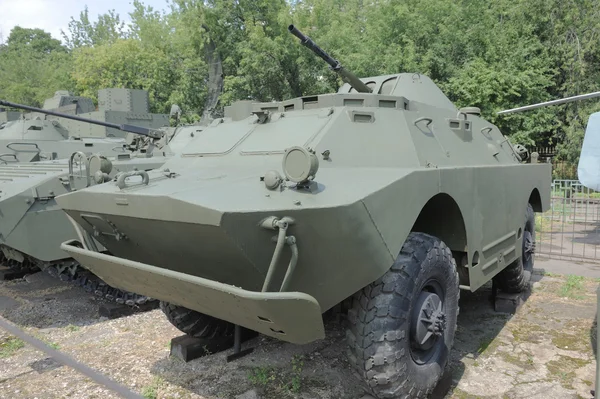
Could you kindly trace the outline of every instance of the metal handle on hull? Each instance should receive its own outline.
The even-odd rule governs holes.
[[[80,169],[80,173],[79,175],[81,178],[81,166],[85,164],[88,159],[86,155],[82,151],[77,151],[72,154],[69,160],[69,183],[72,191],[75,187],[75,178],[73,172],[73,167],[74,159],[77,155],[80,161],[79,165]],[[90,187],[90,178],[89,165],[87,165],[86,170],[86,187]]]
[[[11,142],[13,143],[9,143],[6,147],[16,152],[34,152],[39,153],[42,151],[36,143],[26,143],[28,142],[23,143]],[[33,150],[20,150],[10,147],[15,145],[32,146],[33,146],[37,149]]]
[[[2,158],[6,156],[11,156],[16,160],[13,162],[17,162],[19,161],[16,155],[11,153],[7,153],[3,154],[0,154],[0,161],[1,161],[5,164],[9,163],[5,160]]]
[[[121,189],[122,189],[128,186],[127,185],[125,179],[128,177],[137,176],[141,176],[142,178],[142,184],[147,185],[149,184],[149,176],[147,172],[145,171],[131,171],[124,173],[120,174],[117,180],[117,186]]]
[[[427,122],[426,126],[429,127],[429,125],[433,122],[432,118],[426,117],[422,117],[420,118],[419,118],[414,121],[414,125],[416,126],[419,122],[426,121],[428,121]]]

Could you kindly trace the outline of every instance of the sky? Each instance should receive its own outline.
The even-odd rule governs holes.
[[[39,28],[48,32],[55,38],[62,41],[61,29],[68,32],[68,24],[72,16],[77,20],[81,11],[83,11],[87,3],[90,22],[96,21],[98,15],[106,13],[113,8],[123,21],[130,23],[129,12],[133,11],[133,0],[4,0],[0,0],[0,34],[5,42],[14,25],[26,28]],[[156,10],[167,9],[168,0],[141,0],[146,5],[152,6]]]

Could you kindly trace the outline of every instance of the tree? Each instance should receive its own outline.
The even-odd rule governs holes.
[[[58,40],[53,38],[49,33],[39,29],[31,29],[15,26],[11,31],[6,42],[6,50],[17,51],[25,51],[30,50],[35,54],[42,55],[46,55],[52,52],[66,52],[66,48],[62,46],[61,42]]]
[[[49,33],[39,29],[26,29],[16,26],[11,32],[6,43],[0,50],[0,98],[5,98],[15,102],[36,106],[41,106],[46,98],[52,97],[56,90],[72,90],[73,84],[70,75],[72,65],[70,56],[58,40],[52,38]]]
[[[80,14],[79,20],[75,20],[72,16],[68,26],[68,34],[61,30],[61,34],[66,45],[70,49],[86,46],[93,46],[113,43],[117,40],[123,38],[127,38],[127,34],[125,30],[125,23],[121,21],[119,16],[114,9],[104,14],[99,15],[98,20],[92,23],[90,23],[88,9],[86,5],[84,9]]]

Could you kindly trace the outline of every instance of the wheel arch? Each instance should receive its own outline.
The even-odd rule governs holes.
[[[478,255],[474,255],[469,253],[467,230],[463,214],[458,204],[451,195],[444,193],[438,193],[428,200],[421,210],[411,229],[411,232],[419,232],[429,234],[436,237],[441,240],[449,247],[452,252],[457,265],[461,285],[470,285],[470,279],[468,268],[462,267],[469,263],[471,256],[478,257]]]
[[[453,197],[445,193],[439,193],[428,200],[421,210],[411,229],[411,232],[420,232],[432,235],[443,241],[452,251],[463,252],[467,252],[468,245],[467,232],[462,212],[458,204]]]
[[[543,206],[541,196],[539,191],[538,188],[534,188],[530,194],[528,202],[532,205],[534,212],[542,212],[543,210]]]

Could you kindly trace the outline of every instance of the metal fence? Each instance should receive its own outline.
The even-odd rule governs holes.
[[[600,262],[600,193],[596,192],[585,187],[578,180],[561,180],[557,179],[553,181],[551,194],[551,207],[546,213],[536,213],[536,253],[542,256],[560,259]]]

